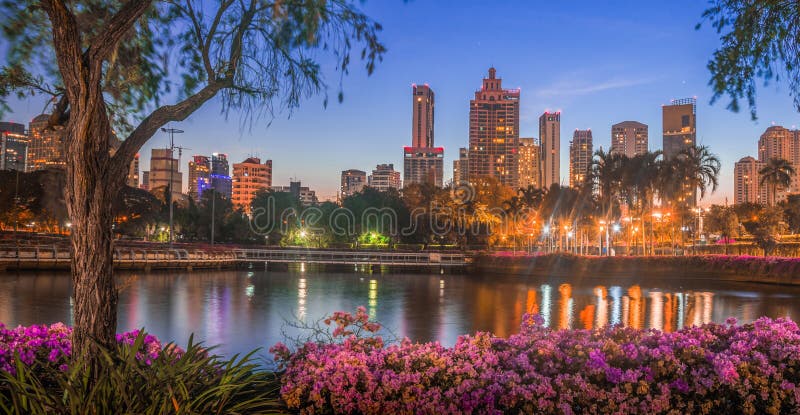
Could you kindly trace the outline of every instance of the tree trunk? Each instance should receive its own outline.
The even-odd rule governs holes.
[[[65,199],[72,226],[71,246],[72,250],[71,269],[74,307],[73,354],[75,358],[86,358],[86,363],[95,364],[99,356],[95,346],[107,348],[114,347],[117,321],[117,294],[113,276],[112,201],[122,186],[124,178],[111,173],[110,140],[112,134],[102,94],[89,95],[85,101],[72,104],[72,113],[65,132],[67,168]]]

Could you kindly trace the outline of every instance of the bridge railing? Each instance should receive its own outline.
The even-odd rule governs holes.
[[[462,265],[469,262],[469,258],[462,253],[406,252],[347,251],[307,250],[244,249],[237,249],[233,251],[239,260],[262,261],[299,262],[385,264],[390,265],[394,264],[449,265]]]

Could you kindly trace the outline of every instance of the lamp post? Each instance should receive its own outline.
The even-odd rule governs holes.
[[[211,196],[212,200],[211,221],[210,241],[212,248],[214,244],[215,222],[215,190],[212,186],[211,188],[212,194]]]
[[[18,230],[19,208],[19,204],[20,200],[18,192],[19,190],[19,160],[15,156],[14,160],[14,164],[16,172],[15,187],[15,194],[14,198],[15,208],[14,236],[15,241],[15,245],[19,246],[18,235]]]
[[[161,128],[161,131],[170,134],[170,169],[168,189],[169,217],[169,233],[168,237],[169,247],[172,248],[173,238],[173,230],[174,232],[173,223],[173,175],[175,158],[174,160],[174,134],[184,133],[183,130],[172,128]]]

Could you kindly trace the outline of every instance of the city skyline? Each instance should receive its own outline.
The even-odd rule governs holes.
[[[436,131],[437,145],[445,147],[445,182],[451,178],[450,164],[458,157],[458,148],[467,146],[468,116],[466,104],[487,67],[495,66],[509,88],[521,88],[520,137],[538,137],[538,117],[545,109],[562,111],[560,181],[567,183],[569,131],[592,128],[595,148],[611,146],[611,125],[631,119],[650,126],[650,150],[661,149],[661,106],[684,97],[697,97],[697,143],[708,145],[722,159],[721,188],[700,204],[733,202],[734,163],[745,156],[757,154],[757,138],[773,123],[792,129],[799,119],[785,87],[758,89],[759,121],[751,121],[748,112],[728,112],[725,99],[710,107],[709,74],[705,66],[719,39],[710,27],[694,30],[705,5],[686,1],[677,5],[678,13],[665,13],[672,6],[622,2],[612,7],[582,3],[578,12],[529,10],[516,3],[497,5],[497,17],[485,16],[488,24],[502,18],[508,33],[499,33],[469,25],[463,29],[458,27],[481,13],[479,2],[466,2],[460,14],[451,16],[441,5],[412,2],[401,6],[366,2],[363,9],[382,24],[389,52],[372,77],[355,68],[343,81],[344,103],[335,103],[338,74],[328,70],[330,104],[323,110],[321,97],[305,100],[288,120],[286,112],[277,115],[268,128],[268,119],[240,130],[238,114],[231,114],[226,122],[216,103],[202,109],[179,125],[186,132],[175,141],[192,148],[191,154],[228,153],[231,160],[240,161],[252,155],[275,160],[274,182],[281,185],[294,176],[318,191],[322,200],[334,198],[340,182],[335,172],[355,168],[367,171],[377,164],[403,165],[398,148],[409,143],[411,114],[406,101],[411,83],[427,83],[437,92]],[[4,120],[27,123],[44,108],[41,101],[11,102],[15,110]],[[522,36],[531,39],[545,35],[559,42],[543,42],[534,54],[523,44],[506,40]],[[164,134],[158,135],[139,153],[149,155],[152,148],[164,148],[169,138]],[[553,64],[541,69],[536,65],[538,53],[553,55]],[[407,37],[409,25],[418,25],[431,35]],[[582,24],[573,34],[555,30],[574,20]],[[619,63],[610,56],[636,56],[631,62]],[[141,172],[148,170],[149,157],[142,156]],[[186,153],[179,168],[186,176]],[[579,69],[589,61],[592,69]],[[465,51],[451,50],[455,43]],[[407,59],[415,52],[420,59]]]

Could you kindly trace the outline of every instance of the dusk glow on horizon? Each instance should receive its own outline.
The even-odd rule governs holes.
[[[493,4],[477,1],[462,2],[457,9],[440,2],[364,2],[361,9],[384,27],[381,38],[389,50],[371,77],[357,64],[341,80],[345,101],[337,103],[340,75],[329,58],[321,58],[330,99],[326,109],[322,95],[306,100],[292,113],[283,110],[272,119],[259,119],[251,126],[241,126],[239,114],[221,115],[219,101],[213,101],[182,122],[170,125],[186,132],[175,137],[176,145],[187,147],[180,160],[184,192],[188,189],[187,166],[193,155],[227,154],[231,165],[252,156],[272,160],[272,186],[287,186],[293,177],[317,192],[318,200],[335,200],[340,187],[340,173],[350,168],[370,172],[378,165],[391,163],[402,173],[404,148],[412,144],[412,110],[409,96],[415,85],[425,85],[435,92],[435,146],[444,148],[443,183],[449,183],[461,147],[469,147],[470,100],[491,66],[507,88],[519,89],[519,137],[539,137],[539,116],[544,112],[560,111],[560,183],[569,184],[569,143],[575,130],[591,130],[594,148],[610,149],[612,125],[633,120],[649,126],[649,151],[662,149],[662,107],[675,99],[696,97],[697,144],[707,145],[722,161],[719,190],[703,199],[700,204],[733,202],[734,163],[747,156],[758,157],[758,139],[771,124],[791,128],[800,123],[785,83],[773,83],[758,90],[758,121],[752,121],[746,108],[737,114],[727,109],[727,96],[711,106],[710,74],[706,66],[720,40],[717,32],[700,17],[708,3],[681,0],[668,3],[625,1],[602,3],[582,1],[575,4],[532,7],[523,0]],[[45,108],[43,97],[21,101],[10,100],[12,111],[4,121],[28,122]],[[149,170],[151,148],[164,148],[169,142],[168,134],[158,133],[141,150],[140,171]],[[0,42],[0,53],[6,54],[6,41]]]

